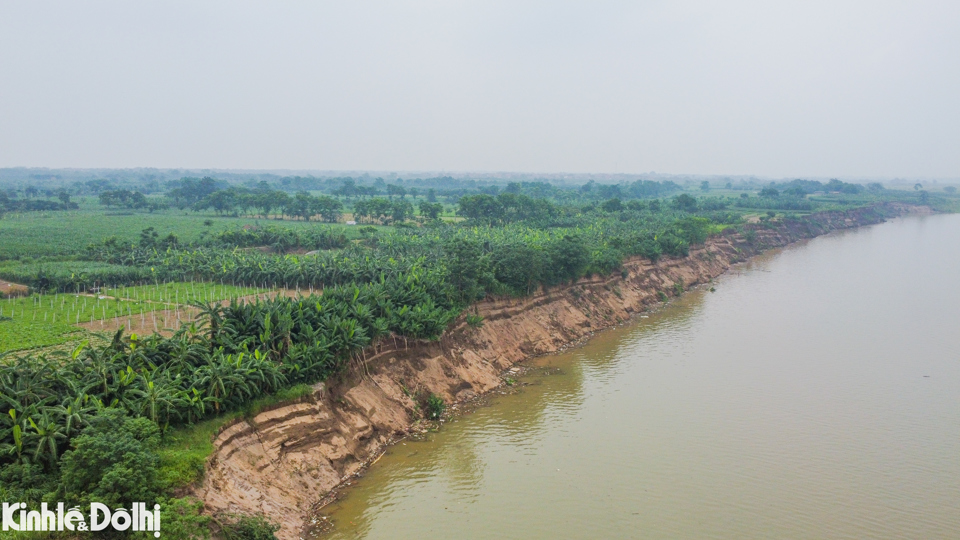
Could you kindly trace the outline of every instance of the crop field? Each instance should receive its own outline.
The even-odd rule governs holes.
[[[0,351],[17,351],[58,345],[86,338],[91,331],[113,332],[122,325],[127,329],[156,331],[168,326],[178,327],[182,322],[191,320],[195,311],[187,306],[194,302],[215,302],[262,293],[267,290],[216,283],[189,282],[185,283],[171,283],[101,290],[98,294],[49,294],[0,300]]]
[[[26,262],[10,260],[0,262],[0,278],[16,283],[27,284],[33,282],[36,277],[42,274],[51,279],[70,282],[75,280],[78,284],[76,288],[70,287],[71,292],[86,293],[86,286],[81,284],[87,275],[95,274],[99,276],[115,276],[110,282],[117,282],[124,281],[124,277],[134,273],[137,269],[120,265],[99,262],[83,261],[62,261]]]
[[[208,214],[170,210],[159,211],[155,213],[111,212],[100,209],[82,209],[68,212],[33,212],[4,215],[0,221],[0,260],[11,259],[75,255],[81,253],[89,244],[101,241],[110,236],[116,236],[132,243],[138,240],[143,229],[152,227],[163,236],[172,233],[183,241],[195,241],[205,233],[211,234],[248,225],[263,224],[292,228],[315,227],[318,223],[289,220],[223,217]],[[357,227],[341,226],[349,237],[358,237]]]
[[[52,295],[33,295],[28,297],[10,298],[0,301],[0,351],[15,351],[60,344],[81,338],[86,332],[76,325],[124,316],[140,318],[153,310],[167,307],[163,305],[143,302],[120,301],[85,295],[56,294]]]
[[[132,300],[138,302],[145,302],[175,304],[179,305],[200,302],[208,303],[249,296],[269,291],[267,289],[235,286],[216,282],[172,282],[138,286],[123,286],[115,288],[105,288],[100,291],[100,295],[123,300]]]

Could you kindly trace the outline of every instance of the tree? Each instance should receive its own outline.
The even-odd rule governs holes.
[[[700,190],[706,192],[710,190],[710,182],[705,180],[700,183]]]
[[[65,492],[70,501],[96,501],[112,506],[126,505],[133,502],[153,503],[158,493],[158,475],[159,459],[156,453],[160,438],[159,430],[155,423],[145,418],[128,418],[121,409],[108,408],[92,419],[90,425],[72,441],[73,448],[65,453],[61,459],[62,481]]]
[[[364,221],[364,218],[369,218],[373,221],[382,223],[395,214],[395,204],[411,204],[406,201],[398,201],[394,202],[380,197],[357,202],[354,206],[354,215],[360,222]],[[409,211],[412,213],[412,204]]]
[[[52,467],[56,467],[58,456],[58,446],[61,441],[66,439],[64,432],[64,427],[45,413],[39,418],[39,424],[31,418],[28,419],[30,425],[36,433],[34,437],[35,445],[34,460],[39,460],[42,456]]]
[[[598,196],[602,199],[619,198],[623,198],[623,191],[620,185],[612,184],[605,184],[600,186],[596,189]]]
[[[194,209],[199,211],[208,208],[212,208],[219,215],[234,211],[238,203],[235,192],[231,190],[220,190],[214,192],[195,204]]]
[[[467,305],[483,298],[485,294],[485,286],[492,282],[493,276],[489,254],[485,253],[480,242],[474,239],[457,238],[444,247],[445,260],[451,284],[461,297],[457,300]]]
[[[690,217],[677,221],[678,235],[690,244],[702,244],[708,236],[711,223],[709,219],[698,217]]]
[[[512,242],[499,245],[492,254],[496,280],[508,286],[516,293],[525,295],[530,293],[543,278],[543,266],[549,262],[540,249],[521,240],[517,242]]]
[[[429,188],[427,194],[427,201],[432,203],[436,201],[436,190],[433,188]]]
[[[269,191],[265,192],[259,193],[254,196],[254,206],[260,209],[260,215],[266,219],[269,215],[271,210],[277,207],[276,199],[273,192]]]
[[[948,193],[953,194],[957,192],[957,188],[954,186],[948,186],[944,188],[944,191]]]
[[[391,218],[394,223],[401,223],[407,220],[413,213],[413,205],[409,201],[403,200],[398,200],[393,202],[391,210]]]
[[[168,194],[174,201],[175,206],[181,209],[193,206],[194,205],[217,190],[217,181],[210,177],[204,177],[200,179],[194,178],[182,178],[179,182],[179,187],[172,189]]]
[[[590,252],[583,240],[577,235],[565,235],[554,246],[551,255],[555,277],[560,281],[568,281],[576,279],[582,276],[589,265],[590,259]]]
[[[356,183],[352,178],[347,178],[343,180],[343,184],[333,192],[335,195],[339,195],[344,197],[348,199],[358,194]]]
[[[144,208],[148,206],[146,198],[143,194],[137,191],[132,191],[122,189],[110,191],[102,191],[99,195],[99,204],[110,207],[113,206],[135,209]]]
[[[620,199],[614,198],[604,202],[600,207],[606,212],[617,212],[623,210],[623,205]]]
[[[278,209],[281,213],[282,218],[287,208],[291,203],[291,197],[286,193],[282,191],[275,191],[272,195],[272,208]]]
[[[759,192],[759,196],[769,198],[775,198],[779,197],[780,193],[776,188],[772,187],[765,187]]]
[[[473,219],[491,224],[500,220],[502,213],[502,206],[500,202],[497,198],[487,194],[477,194],[462,197],[459,202],[459,207],[458,214],[469,219]]]
[[[393,184],[389,184],[386,186],[386,190],[388,197],[392,199],[392,195],[396,195],[402,198],[406,195],[407,191],[403,186]]]
[[[675,196],[673,200],[673,205],[680,210],[690,212],[695,212],[698,207],[696,198],[686,193]]]
[[[161,416],[165,425],[169,424],[173,412],[181,405],[183,401],[177,388],[163,377],[155,378],[152,373],[140,375],[144,384],[139,391],[142,409],[138,412],[157,424],[161,424]]]
[[[293,198],[287,206],[287,214],[303,218],[307,222],[313,214],[312,203],[312,198],[306,191],[299,191]]]
[[[425,201],[421,201],[419,205],[419,209],[422,216],[433,221],[437,220],[442,212],[443,208],[442,203],[432,203]]]
[[[849,194],[856,194],[863,191],[864,187],[862,185],[843,182],[835,178],[826,183],[823,187],[826,191],[834,192],[832,191]]]
[[[316,215],[320,215],[322,220],[329,223],[335,223],[341,218],[343,205],[340,201],[332,197],[326,196],[320,196],[313,199],[310,204],[312,214]]]

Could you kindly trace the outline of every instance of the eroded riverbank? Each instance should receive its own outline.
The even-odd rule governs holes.
[[[519,360],[553,352],[596,331],[621,323],[661,301],[661,294],[671,296],[680,288],[708,282],[732,266],[766,249],[836,230],[868,225],[913,210],[902,206],[887,206],[882,208],[826,213],[795,221],[752,227],[743,236],[732,232],[713,238],[684,258],[665,258],[655,263],[636,259],[625,262],[623,274],[585,279],[520,299],[496,299],[477,304],[474,311],[484,317],[484,326],[474,329],[461,320],[436,343],[406,343],[387,339],[377,350],[367,351],[368,379],[332,384],[297,402],[281,405],[226,427],[218,436],[203,484],[195,490],[210,512],[262,512],[274,519],[282,518],[281,539],[298,538],[306,516],[321,497],[357,472],[386,445],[407,433],[417,416],[417,406],[412,396],[427,390],[451,402],[467,400],[500,386],[502,372]]]
[[[323,540],[413,540],[426,537],[463,539],[704,538],[723,540],[802,538],[953,540],[960,534],[960,408],[960,336],[953,330],[960,319],[959,250],[944,248],[960,244],[960,215],[941,215],[894,220],[878,226],[846,231],[771,251],[737,266],[709,284],[623,326],[599,333],[579,348],[522,362],[529,374],[519,377],[515,392],[493,392],[487,404],[425,435],[394,446],[317,519],[336,524]]]

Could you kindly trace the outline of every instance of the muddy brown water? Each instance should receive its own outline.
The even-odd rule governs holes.
[[[335,523],[325,539],[515,538],[520,539],[638,538],[797,539],[960,539],[960,215],[909,218],[811,240],[752,261],[717,280],[714,291],[692,291],[662,311],[627,327],[601,333],[582,348],[527,363],[533,370],[519,393],[493,396],[490,404],[446,424],[423,440],[396,445],[317,519]]]

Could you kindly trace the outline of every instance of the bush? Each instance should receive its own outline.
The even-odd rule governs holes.
[[[274,533],[280,529],[280,526],[270,522],[263,515],[249,515],[235,516],[231,515],[221,519],[222,532],[225,540],[276,540]]]
[[[97,501],[113,506],[120,506],[135,502],[153,503],[159,492],[157,477],[159,458],[156,452],[160,438],[160,431],[156,424],[145,418],[129,418],[121,409],[106,409],[92,419],[88,427],[72,441],[73,449],[65,452],[61,460],[62,483],[69,501]]]
[[[0,501],[38,501],[44,498],[47,494],[55,491],[57,486],[56,476],[46,474],[40,464],[34,463],[21,462],[9,464],[0,468]]]
[[[426,403],[424,408],[429,419],[436,420],[441,417],[446,408],[446,405],[444,401],[441,397],[431,393],[427,398]]]
[[[162,537],[183,540],[208,540],[210,536],[209,525],[211,518],[202,514],[203,502],[191,497],[186,497],[180,499],[174,498],[164,499],[156,501],[161,505],[161,521]],[[143,533],[133,533],[133,538],[154,538],[153,533],[145,532]]]
[[[481,328],[483,325],[484,317],[478,314],[467,314],[466,321],[469,326],[473,328]]]

